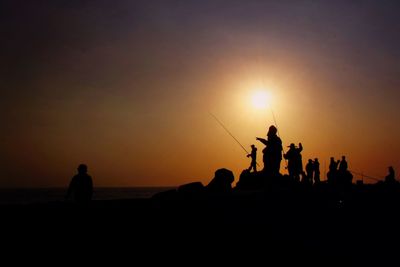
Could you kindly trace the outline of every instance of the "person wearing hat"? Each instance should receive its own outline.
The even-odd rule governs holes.
[[[302,158],[301,153],[303,149],[303,147],[301,143],[299,143],[299,147],[297,148],[294,143],[290,143],[289,150],[284,154],[284,158],[288,160],[288,168],[289,176],[293,178],[294,178],[295,181],[299,182],[300,180],[300,173],[301,175],[303,171],[302,162]]]
[[[252,147],[251,153],[247,155],[247,157],[251,157],[252,160],[250,166],[248,170],[251,171],[253,168],[254,172],[257,172],[257,163],[256,159],[257,155],[257,149],[253,143],[251,146],[251,149]]]

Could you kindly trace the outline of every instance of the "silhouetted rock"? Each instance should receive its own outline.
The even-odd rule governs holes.
[[[191,183],[182,185],[178,187],[178,193],[183,197],[193,197],[198,196],[204,193],[204,185],[200,182],[193,182]]]
[[[172,189],[170,190],[169,190],[157,193],[152,196],[152,198],[153,200],[162,201],[174,200],[178,199],[178,191],[176,189]]]
[[[224,169],[218,169],[215,173],[215,177],[211,181],[206,187],[200,182],[194,182],[182,185],[177,188],[177,190],[174,189],[163,192],[158,193],[153,196],[152,199],[164,201],[182,199],[202,199],[206,196],[205,193],[220,194],[228,193],[232,191],[232,185],[231,185],[234,180],[234,176],[231,170]]]
[[[256,190],[264,187],[264,182],[263,175],[259,172],[255,172],[251,173],[249,169],[244,169],[246,170],[243,170],[237,183],[235,188],[239,190]]]
[[[207,191],[213,193],[227,193],[231,192],[232,188],[232,185],[231,185],[234,180],[234,176],[232,171],[228,170],[229,169],[221,168],[223,169],[219,169],[215,172],[215,176],[212,180],[206,187]]]

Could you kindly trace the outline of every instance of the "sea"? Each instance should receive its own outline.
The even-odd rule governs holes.
[[[52,202],[64,201],[66,196],[67,188],[14,188],[10,189],[0,188],[0,205],[25,204],[36,204]],[[149,198],[159,192],[166,191],[175,188],[173,187],[129,187],[115,188],[111,187],[109,188],[94,188],[93,193],[93,200],[111,200],[126,199]]]

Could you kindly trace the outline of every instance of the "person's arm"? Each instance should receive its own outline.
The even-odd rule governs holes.
[[[256,141],[257,140],[261,142],[265,145],[269,144],[268,143],[266,139],[262,138],[256,137]]]
[[[299,151],[300,153],[303,149],[302,143],[299,143]]]

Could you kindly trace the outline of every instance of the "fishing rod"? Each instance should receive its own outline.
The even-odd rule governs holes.
[[[250,154],[246,149],[235,137],[224,125],[213,113],[209,112],[209,113],[218,123],[236,142],[247,154],[248,155]],[[261,166],[257,163],[256,161],[257,166]]]
[[[271,107],[271,111],[275,127],[277,128],[277,133],[278,137],[280,137],[279,130],[279,128],[277,124],[275,115]]]
[[[275,115],[272,109],[272,108],[271,106],[271,111],[275,127],[277,128],[277,136],[281,138],[281,137],[279,133],[279,129],[277,124]],[[285,162],[285,169],[288,169],[288,164],[287,159],[283,157]],[[284,146],[282,146],[282,153],[285,154]]]
[[[374,180],[380,182],[378,181],[382,181],[382,179],[377,178],[366,175],[362,173],[357,172],[350,170],[349,170],[350,172],[357,175],[361,175],[363,177]]]

